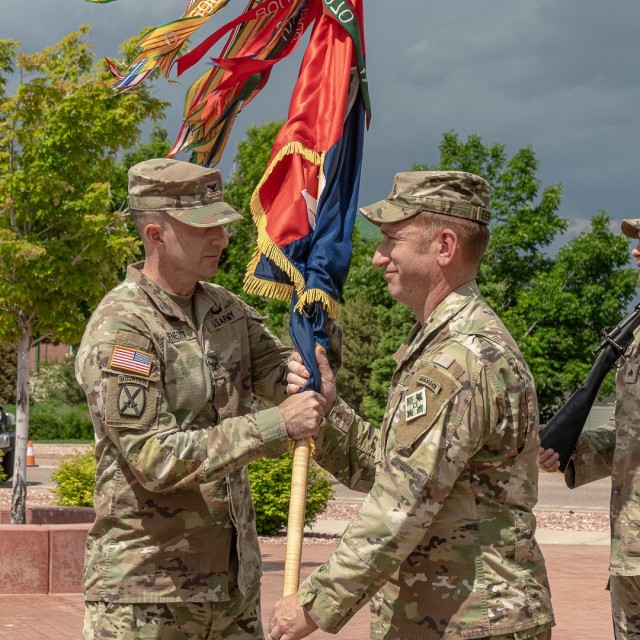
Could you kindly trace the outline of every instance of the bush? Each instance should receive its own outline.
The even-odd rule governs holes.
[[[84,453],[77,454],[59,464],[58,469],[52,473],[52,478],[57,485],[52,491],[58,495],[57,504],[65,506],[80,506],[89,507],[93,506],[93,494],[95,486],[95,479],[96,465],[93,448]]]
[[[288,453],[277,459],[261,459],[250,464],[248,468],[249,477],[256,514],[256,526],[259,535],[276,535],[286,524],[288,517],[292,463],[292,454]],[[317,515],[325,509],[329,501],[335,494],[332,483],[326,472],[313,462],[310,463],[305,518],[305,525],[311,525],[315,522]]]
[[[7,475],[6,475],[2,466],[2,460],[4,456],[4,451],[0,451],[0,483],[4,482],[7,478]]]
[[[94,430],[87,405],[69,405],[56,401],[38,402],[29,408],[29,436],[30,440],[49,441],[67,440],[78,441],[94,441]]]
[[[74,356],[68,356],[62,361],[46,361],[40,365],[38,374],[31,377],[31,399],[34,404],[52,401],[72,405],[85,404],[85,395],[75,378]]]

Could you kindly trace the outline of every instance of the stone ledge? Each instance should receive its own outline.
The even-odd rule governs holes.
[[[95,512],[93,507],[40,506],[35,506],[26,508],[26,524],[55,524],[88,523],[95,521]],[[0,524],[10,524],[11,520],[11,509],[7,506],[0,506]]]
[[[28,524],[22,525],[0,524],[0,594],[49,594],[82,593],[84,553],[87,535],[92,523],[84,521],[61,524]],[[61,520],[64,514],[57,512],[47,512],[45,507],[45,513],[33,514],[46,519]],[[82,517],[87,519],[87,511],[78,513],[66,513],[67,518]]]

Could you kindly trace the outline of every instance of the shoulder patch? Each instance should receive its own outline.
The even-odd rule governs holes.
[[[405,413],[407,422],[415,419],[425,414],[426,412],[426,399],[424,390],[421,389],[405,397]]]
[[[405,448],[410,446],[427,431],[432,427],[441,413],[446,408],[462,387],[462,385],[450,371],[432,361],[425,361],[415,375],[405,397],[404,404],[405,411],[404,418],[398,422],[396,432],[396,445],[400,448]]]
[[[633,384],[636,382],[638,375],[638,371],[640,364],[636,363],[632,363],[634,364],[629,365],[624,375],[624,382],[629,384]]]
[[[427,387],[435,394],[439,393],[441,389],[441,385],[438,381],[431,377],[426,375],[419,375],[416,381],[419,384]]]
[[[153,354],[127,346],[115,344],[109,362],[109,367],[113,369],[125,371],[140,374],[147,377],[150,373],[153,362]]]

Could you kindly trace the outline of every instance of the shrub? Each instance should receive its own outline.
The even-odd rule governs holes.
[[[0,451],[0,483],[4,482],[5,481],[7,477],[2,466],[2,460],[4,455],[4,451]]]
[[[95,486],[95,479],[96,465],[93,448],[84,453],[77,454],[59,464],[58,469],[52,473],[52,478],[57,485],[53,490],[58,495],[57,504],[67,506],[83,506],[88,507],[93,506],[93,494]]]
[[[81,441],[94,441],[94,431],[87,405],[69,405],[56,401],[38,402],[29,408],[29,438],[33,440],[48,441],[64,440]]]
[[[288,453],[277,459],[261,459],[250,464],[248,470],[254,504],[256,512],[256,524],[258,533],[262,535],[276,535],[286,524],[288,517],[292,463],[292,454]],[[323,511],[334,494],[333,486],[326,472],[312,461],[309,468],[305,517],[305,525],[311,525],[315,522],[317,515]]]
[[[62,361],[46,361],[40,365],[38,374],[31,377],[31,400],[35,403],[54,401],[70,405],[85,404],[85,395],[75,378],[74,361],[74,356],[68,356]]]

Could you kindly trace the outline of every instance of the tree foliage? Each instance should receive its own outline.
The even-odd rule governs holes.
[[[111,206],[110,178],[114,175],[117,153],[135,143],[145,119],[162,117],[164,103],[152,97],[149,88],[117,96],[100,82],[108,78],[104,63],[94,67],[92,51],[85,41],[89,27],[82,27],[53,46],[35,54],[17,54],[17,43],[2,40],[0,47],[3,72],[17,71],[20,81],[13,96],[0,95],[0,270],[3,276],[0,280],[0,336],[14,340],[24,327],[35,337],[50,334],[71,344],[79,339],[85,320],[81,300],[90,308],[115,284],[116,268],[130,256],[134,245],[126,227]]]
[[[93,53],[86,41],[89,28],[85,25],[52,46],[33,54],[19,53],[17,41],[0,40],[0,338],[17,344],[17,425],[16,468],[23,466],[28,435],[28,350],[36,341],[49,337],[72,344],[79,340],[88,312],[117,281],[119,267],[134,255],[136,244],[122,218],[113,206],[109,182],[114,175],[117,154],[136,143],[145,120],[161,118],[166,104],[151,95],[151,85],[117,96],[104,82],[110,78],[104,61],[95,66]],[[24,521],[25,473],[14,473],[13,521]],[[19,79],[13,96],[6,93],[10,75]],[[136,37],[123,46],[126,53],[135,46]]]

